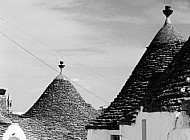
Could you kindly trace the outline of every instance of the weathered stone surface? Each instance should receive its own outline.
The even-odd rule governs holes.
[[[6,114],[4,117],[6,117],[7,120],[9,118],[11,121],[9,123],[5,122],[0,122],[0,139],[2,139],[3,135],[11,124],[12,123],[18,123],[20,127],[21,127],[25,134],[27,139],[30,140],[55,140],[53,139],[62,140],[78,140],[78,139],[72,136],[67,135],[64,130],[64,127],[62,130],[61,127],[56,128],[56,126],[51,130],[41,122],[38,119],[34,118],[21,118],[21,116],[12,114]],[[60,129],[59,131],[57,130]]]
[[[7,100],[5,95],[0,95],[0,112],[2,113],[3,112],[7,112],[7,108],[8,110],[7,105],[7,101],[5,100]]]
[[[3,135],[7,129],[9,127],[10,123],[0,122],[0,139],[2,139]]]
[[[64,80],[62,75],[58,75],[48,87],[37,101],[23,116],[24,117],[28,118],[33,121],[41,123],[40,127],[41,126],[43,126],[43,129],[47,130],[52,136],[56,137],[61,138],[63,134],[64,134],[70,137],[80,137],[81,139],[85,139],[87,134],[87,131],[85,130],[85,126],[89,121],[89,120],[93,119],[98,116],[98,111],[95,110],[91,105],[87,104],[74,87],[69,81],[65,80]],[[22,126],[23,122],[28,121],[26,119],[22,120],[21,124]],[[28,126],[32,127],[32,124]],[[59,133],[62,135],[59,137]]]
[[[148,84],[150,88],[154,83],[154,82],[168,66],[185,41],[181,35],[172,25],[169,21],[169,19],[166,19],[164,26],[160,29],[152,41],[144,54],[128,79],[120,92],[114,100],[101,116],[96,119],[87,126],[85,127],[88,129],[98,129],[96,128],[105,129],[117,129],[119,123],[130,125],[135,122],[136,115],[137,115],[141,105],[142,105],[144,96],[148,86]]]
[[[0,113],[0,139],[2,138],[3,134],[8,127],[12,123],[18,123],[23,130],[28,140],[78,140],[77,136],[83,140],[86,139],[87,131],[85,127],[90,120],[95,118],[100,113],[94,109],[90,104],[87,104],[74,87],[69,81],[63,79],[62,74],[58,75],[46,89],[41,96],[31,108],[23,115],[16,115],[9,112],[4,107],[1,108]],[[3,106],[6,100],[3,98],[2,99]],[[4,110],[6,111],[1,111]]]
[[[188,97],[190,97],[190,91],[181,92],[181,88],[186,87],[187,87],[187,91],[189,86],[190,88],[190,83],[187,82],[187,77],[190,77],[190,39],[189,39],[174,58],[172,62],[161,77],[157,80],[153,86],[147,91],[145,99],[145,110],[150,112],[155,111],[174,111],[182,109],[182,102]]]

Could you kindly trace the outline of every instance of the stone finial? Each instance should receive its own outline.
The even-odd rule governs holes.
[[[60,74],[62,74],[62,70],[65,66],[63,61],[60,61],[60,64],[58,65],[61,71],[60,70]]]
[[[169,18],[169,16],[173,13],[173,9],[172,11],[170,6],[165,6],[165,10],[163,10],[163,12],[166,17],[165,25],[166,24],[171,24],[171,22]]]
[[[165,6],[165,10],[163,10],[163,12],[167,19],[173,12],[173,9],[172,11],[170,6]]]

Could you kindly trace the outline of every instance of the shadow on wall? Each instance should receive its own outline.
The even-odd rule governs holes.
[[[12,124],[11,124],[5,132],[3,136],[3,139],[1,140],[27,140],[25,135],[23,131],[18,124],[14,123]]]

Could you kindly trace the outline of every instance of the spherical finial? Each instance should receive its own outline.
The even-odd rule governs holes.
[[[172,11],[170,6],[165,6],[165,10],[163,10],[163,12],[167,19],[173,12],[173,9]]]
[[[63,61],[60,61],[60,64],[58,65],[61,71],[60,74],[62,74],[62,70],[65,66]]]

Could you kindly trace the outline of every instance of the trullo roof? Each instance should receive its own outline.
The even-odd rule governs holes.
[[[85,139],[87,134],[87,131],[85,130],[85,126],[89,121],[90,120],[96,117],[97,117],[98,113],[90,104],[87,104],[77,91],[70,81],[64,79],[62,74],[59,74],[46,89],[41,96],[36,102],[23,116],[23,117],[32,118],[39,121],[42,125],[47,127],[50,132],[51,130],[53,134],[54,132],[53,131],[57,129],[63,130],[69,133],[65,133],[66,135],[70,135],[76,138],[76,137],[80,137],[81,139]]]
[[[149,84],[150,86],[156,78],[157,79],[163,71],[167,68],[169,64],[173,59],[176,54],[184,43],[185,42],[182,36],[174,27],[171,23],[169,17],[173,11],[169,8],[171,7],[167,5],[163,11],[166,16],[165,22],[162,28],[158,32],[152,41],[142,57],[139,62],[134,69],[131,75],[128,79],[120,92],[114,100],[110,105],[104,112],[103,114],[89,124],[86,128],[89,129],[118,129],[118,126],[120,123],[130,125],[135,122],[136,115],[137,115],[143,100],[145,93]]]

